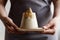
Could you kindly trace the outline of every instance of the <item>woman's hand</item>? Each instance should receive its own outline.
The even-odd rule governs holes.
[[[4,23],[5,27],[8,31],[8,32],[13,33],[19,28],[13,23],[12,19],[8,17],[4,17],[3,19],[2,17],[2,22]]]
[[[21,30],[22,31],[20,31],[17,25],[15,25],[11,18],[7,17],[5,17],[1,19],[4,24],[6,29],[7,29],[9,33],[14,33],[19,34],[17,33],[21,34],[23,34],[26,33]]]
[[[38,33],[47,34],[54,34],[56,29],[56,25],[57,23],[60,19],[60,17],[56,17],[52,19],[47,25],[43,26],[44,31]]]
[[[60,17],[56,17],[52,19],[47,25],[43,26],[44,30],[44,33],[47,33],[45,34],[50,33],[55,33],[57,21],[60,19]]]
[[[38,33],[43,34],[48,34],[53,35],[55,33],[55,29],[54,28],[50,29],[44,29],[44,27],[42,31],[37,31]]]
[[[56,17],[52,19],[47,25],[43,26],[44,29],[55,29],[57,27],[55,27],[57,22],[59,19],[59,17]]]

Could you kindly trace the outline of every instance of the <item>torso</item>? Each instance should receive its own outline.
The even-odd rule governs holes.
[[[28,8],[31,7],[34,13],[35,11],[36,14],[39,27],[41,27],[45,25],[49,22],[52,17],[51,15],[52,15],[50,11],[50,8],[51,0],[10,0],[11,2],[11,8],[9,13],[9,17],[12,18],[12,19],[16,25],[20,26],[22,17],[22,13]],[[22,35],[24,38],[25,37],[40,38],[38,37],[43,36],[39,33],[37,33],[31,32],[33,33],[28,33],[25,35],[26,34]],[[11,38],[13,36],[14,37],[17,36],[16,34],[15,36],[11,35],[10,33]],[[18,35],[20,38],[22,36],[20,35]],[[36,36],[37,37],[35,37],[35,36]]]
[[[51,17],[51,13],[50,13],[50,4],[51,4],[51,0],[18,0],[18,1],[17,0],[10,0],[11,1],[11,9],[9,14],[13,17],[12,19],[14,20],[15,17],[15,20],[17,20],[17,21],[19,24],[16,25],[20,26],[20,23],[21,23],[22,14],[25,10],[26,9],[30,7],[32,8],[33,12],[35,12],[37,16],[38,24],[39,24],[39,26],[42,26],[45,25],[47,23],[47,21],[49,21],[50,16]],[[43,21],[45,21],[43,22]],[[19,22],[18,21],[19,21]],[[43,23],[44,23],[44,24]]]

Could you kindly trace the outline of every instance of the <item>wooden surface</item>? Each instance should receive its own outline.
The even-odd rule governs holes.
[[[25,31],[44,31],[44,29],[43,28],[33,29],[25,29],[21,28],[18,30],[22,31],[20,30]]]
[[[55,32],[55,30],[54,29],[50,29],[46,30],[42,28],[34,29],[27,29],[19,28],[20,31],[22,31],[26,32],[24,31],[29,32],[38,32],[42,34],[54,34]]]

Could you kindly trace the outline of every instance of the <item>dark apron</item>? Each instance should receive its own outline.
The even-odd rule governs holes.
[[[41,27],[45,25],[52,19],[52,15],[50,9],[51,0],[10,0],[11,2],[11,8],[9,14],[9,16],[14,22],[17,26],[20,26],[22,17],[22,13],[28,8],[31,7],[34,13],[35,11],[36,14],[39,27]],[[49,40],[54,37],[52,36],[54,35],[42,34],[35,32],[30,32],[22,35],[18,34],[11,34],[7,32],[7,31],[6,29],[5,38],[7,40],[48,40],[48,36],[49,37],[51,38]],[[53,38],[53,40],[54,40],[54,39]]]

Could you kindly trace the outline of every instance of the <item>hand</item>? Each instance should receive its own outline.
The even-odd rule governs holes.
[[[42,31],[37,31],[38,33],[43,34],[48,34],[53,35],[55,33],[55,29],[51,28],[53,29],[42,29]]]
[[[56,23],[57,22],[59,18],[57,17],[56,17],[52,19],[47,25],[43,26],[44,29],[55,29]]]
[[[54,33],[53,34],[55,33],[56,25],[56,24],[59,19],[59,17],[56,17],[52,19],[47,25],[43,26],[44,30],[44,33],[48,34],[46,33],[52,33],[50,34]]]
[[[53,35],[55,33],[55,29],[46,29],[48,30],[44,29],[45,30],[41,33],[44,34],[49,34]]]
[[[5,27],[8,31],[10,33],[14,33],[19,34],[17,33],[23,34],[24,32],[23,33],[21,29],[21,33],[19,30],[17,25],[15,25],[11,18],[7,17],[3,17],[5,18],[2,18],[2,22],[4,23]]]
[[[56,29],[56,25],[57,21],[59,21],[60,18],[58,17],[56,17],[52,19],[47,25],[43,26],[44,31],[43,31],[39,33],[46,34],[54,34]]]

